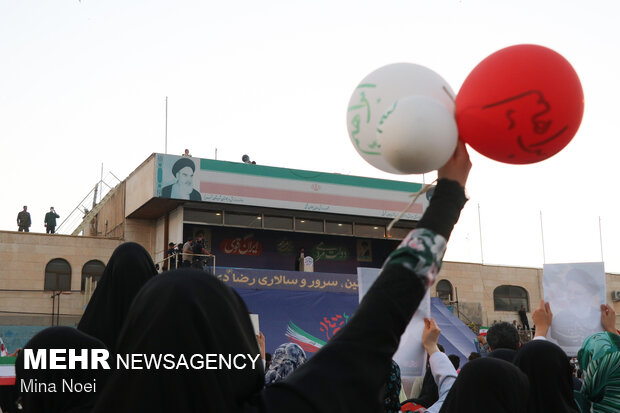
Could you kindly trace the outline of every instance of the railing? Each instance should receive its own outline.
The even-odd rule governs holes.
[[[197,268],[196,266],[196,262],[202,262],[203,265],[199,267],[206,271],[209,266],[205,263],[211,258],[213,259],[212,264],[212,273],[215,274],[216,260],[215,255],[209,254],[200,254],[178,253],[175,254],[167,257],[155,263],[157,265],[159,265],[160,271],[163,271],[164,267],[168,269],[168,270],[187,267],[187,266],[183,264],[186,260],[187,261],[191,262],[191,267]],[[179,263],[179,256],[183,256],[183,262]],[[174,259],[174,267],[170,268],[172,259]],[[200,260],[195,260],[193,259],[200,256]],[[190,257],[190,260],[185,259]],[[202,259],[206,258],[206,260]]]
[[[533,331],[530,329],[518,329],[519,336],[521,345],[522,344],[524,344],[532,340],[533,336]]]
[[[70,214],[65,217],[56,229],[56,233],[78,235],[87,227],[90,222],[104,205],[106,200],[110,198],[119,187],[121,180],[109,171],[106,176],[94,185],[93,189],[83,198]]]

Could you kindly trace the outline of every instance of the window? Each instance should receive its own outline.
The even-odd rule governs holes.
[[[436,291],[437,297],[439,297],[442,301],[447,302],[453,301],[452,295],[453,291],[452,285],[449,281],[444,279],[439,281],[436,286]]]
[[[327,221],[325,225],[327,233],[335,234],[348,235],[352,235],[353,231],[353,226],[351,223],[341,222],[333,222]]]
[[[44,290],[53,291],[71,291],[71,268],[68,262],[64,259],[60,258],[56,258],[48,262],[45,269]]]
[[[295,218],[295,230],[299,231],[316,232],[324,232],[324,222],[321,220],[314,220],[303,218]]]
[[[184,220],[189,222],[193,222],[211,224],[222,224],[222,211],[217,211],[197,210],[185,209],[184,212]]]
[[[293,230],[293,217],[276,216],[272,216],[266,215],[264,217],[264,228],[276,229]]]
[[[413,228],[412,228],[393,227],[388,233],[388,238],[400,239],[404,239]]]
[[[379,238],[385,238],[385,232],[386,226],[376,225],[359,224],[355,223],[355,235],[360,237]]]
[[[495,311],[518,311],[523,304],[528,312],[529,310],[529,300],[527,291],[522,287],[510,285],[503,285],[496,288],[493,293]]]
[[[97,282],[100,280],[105,268],[105,266],[101,261],[97,260],[91,260],[86,263],[82,269],[81,282],[81,291],[85,292],[86,280],[89,279],[92,286],[92,291],[96,286]]]
[[[252,227],[258,228],[262,227],[262,216],[258,214],[248,214],[240,213],[226,212],[225,217],[225,225],[237,226]]]

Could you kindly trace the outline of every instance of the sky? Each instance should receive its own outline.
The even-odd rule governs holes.
[[[620,274],[620,230],[618,172],[617,98],[620,94],[620,28],[616,21],[620,6],[612,0],[594,2],[572,1],[392,0],[380,1],[252,1],[220,2],[188,1],[0,0],[0,171],[3,187],[0,203],[0,230],[16,230],[16,214],[27,204],[33,220],[32,231],[44,231],[43,216],[53,205],[63,220],[88,193],[103,174],[123,179],[153,152],[165,152],[165,100],[168,96],[167,153],[181,154],[186,147],[196,157],[240,161],[243,154],[264,165],[418,182],[432,182],[434,174],[401,176],[384,173],[367,164],[353,148],[346,127],[346,107],[356,86],[367,74],[384,65],[397,62],[417,63],[438,72],[457,92],[472,69],[489,54],[514,44],[533,43],[554,49],[571,63],[581,79],[586,102],[582,125],[570,144],[554,157],[532,165],[505,165],[470,151],[473,165],[467,188],[470,199],[450,240],[446,260],[540,268],[544,263],[604,261],[606,271]]]

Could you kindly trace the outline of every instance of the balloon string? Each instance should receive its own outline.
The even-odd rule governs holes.
[[[413,193],[408,196],[414,197],[406,207],[406,208],[399,213],[390,223],[387,228],[388,233],[392,229],[393,225],[397,223],[412,206],[422,194],[426,193],[431,188],[433,184],[437,182],[437,178],[429,184],[427,184],[417,193]]]

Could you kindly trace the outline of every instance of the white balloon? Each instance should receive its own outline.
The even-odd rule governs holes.
[[[383,156],[390,166],[404,174],[421,174],[441,168],[450,159],[456,148],[458,137],[458,131],[454,115],[445,105],[432,98],[425,96],[409,96],[396,101],[385,113],[379,123],[377,130],[377,137],[382,149]]]
[[[356,88],[349,102],[347,117],[347,125],[350,138],[357,151],[368,163],[381,170],[392,173],[399,174],[405,173],[389,165],[382,155],[382,148],[377,139],[377,125],[382,116],[394,102],[404,97],[415,95],[421,95],[431,97],[444,105],[450,113],[454,113],[454,93],[446,81],[433,71],[423,66],[410,63],[396,63],[381,67],[364,78]]]

